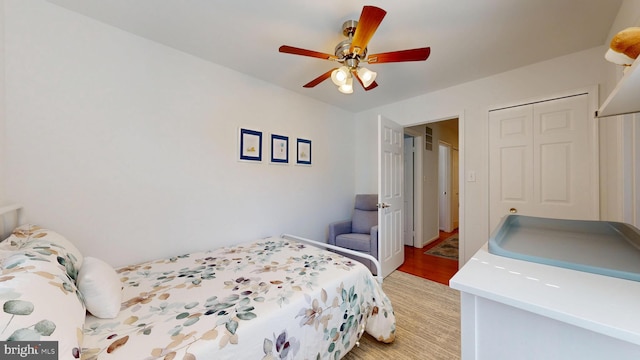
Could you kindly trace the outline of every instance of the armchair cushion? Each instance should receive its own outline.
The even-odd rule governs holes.
[[[378,211],[377,205],[378,199],[378,194],[359,194],[356,195],[354,208],[356,209],[368,211]]]
[[[369,234],[372,227],[377,225],[378,221],[378,215],[377,211],[367,211],[355,209],[353,214],[352,223],[352,232],[362,234]]]
[[[372,227],[378,225],[378,219],[377,202],[378,198],[377,194],[360,194],[356,196],[354,210],[352,221],[352,226],[351,233],[369,234]]]
[[[378,225],[377,225],[373,227],[372,226],[370,235],[371,239],[371,250],[370,254],[377,259],[378,257]]]
[[[352,224],[351,220],[343,220],[345,221],[340,221],[329,224],[329,239],[328,243],[332,245],[336,245],[336,236],[343,234],[351,233]]]
[[[349,234],[344,234],[336,236],[336,246],[338,246],[349,249],[366,253],[370,253],[372,243],[370,234],[363,234],[351,233]]]

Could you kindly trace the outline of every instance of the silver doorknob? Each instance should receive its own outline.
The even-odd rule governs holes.
[[[390,205],[385,203],[379,203],[375,205],[378,207],[376,208],[386,208],[390,207]]]
[[[515,208],[511,208],[510,207],[509,212],[514,214],[517,213],[517,209]]]

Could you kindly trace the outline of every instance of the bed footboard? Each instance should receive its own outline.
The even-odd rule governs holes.
[[[320,247],[331,249],[339,252],[344,253],[358,257],[367,259],[373,262],[376,267],[377,271],[376,280],[381,284],[383,283],[383,279],[382,274],[381,265],[378,259],[368,254],[363,253],[349,249],[344,248],[329,244],[320,242],[314,240],[308,239],[293,235],[287,234],[282,234],[281,237],[283,238],[305,242]]]
[[[0,241],[8,237],[15,228],[25,223],[24,212],[23,206],[19,204],[13,204],[0,207]]]

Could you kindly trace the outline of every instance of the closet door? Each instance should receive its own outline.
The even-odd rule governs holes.
[[[499,110],[490,112],[489,126],[490,144],[489,160],[490,166],[489,180],[490,186],[490,231],[493,231],[503,216],[509,214],[511,209],[522,214],[533,213],[533,136],[532,132],[533,116],[532,105],[527,105]]]
[[[595,144],[592,137],[596,120],[589,117],[588,95],[584,94],[506,109],[491,111],[489,116],[490,128],[490,224],[491,230],[495,229],[502,217],[511,213],[552,218],[596,220],[599,216],[597,171],[598,167]]]
[[[583,95],[534,104],[533,109],[533,159],[535,215],[556,218],[596,220],[599,212],[594,197],[598,198],[597,183],[592,175],[597,167],[593,160],[594,147],[590,140],[591,129],[589,125],[593,119],[588,119],[588,108],[587,95]]]

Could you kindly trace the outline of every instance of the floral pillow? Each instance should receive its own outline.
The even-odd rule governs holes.
[[[20,230],[1,243],[0,247],[4,256],[0,261],[0,304],[2,308],[0,315],[0,340],[19,341],[58,341],[59,359],[79,359],[82,342],[82,333],[86,312],[82,296],[75,285],[79,252],[74,247],[69,250],[70,243],[59,235],[47,230],[34,230],[30,228]]]
[[[58,263],[65,268],[68,275],[75,283],[78,272],[82,265],[83,257],[80,251],[68,240],[61,235],[51,230],[44,229],[36,225],[27,224],[16,228],[10,236],[0,243],[0,251],[4,254],[0,258],[6,257],[6,251],[15,251],[25,249],[31,249],[43,255],[55,255]]]

